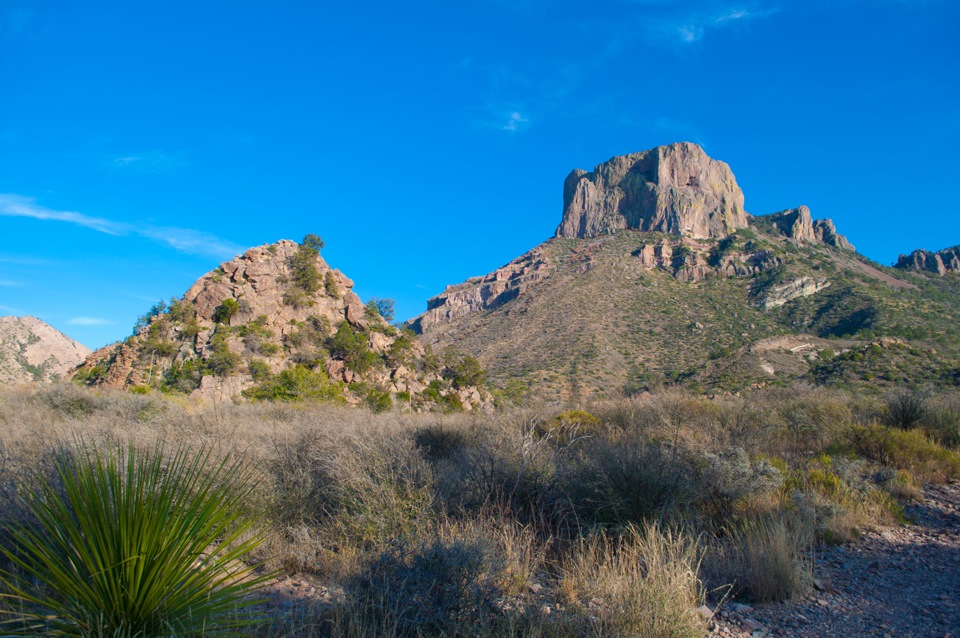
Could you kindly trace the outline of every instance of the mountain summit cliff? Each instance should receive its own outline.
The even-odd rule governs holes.
[[[701,239],[723,237],[749,224],[744,207],[744,197],[729,166],[723,162],[712,159],[695,143],[681,142],[637,153],[615,157],[597,166],[592,173],[577,168],[565,179],[563,218],[555,233],[555,237],[590,238],[624,229],[659,232]]]

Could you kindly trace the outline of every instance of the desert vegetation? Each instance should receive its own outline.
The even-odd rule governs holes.
[[[22,631],[104,636],[109,626],[102,612],[122,603],[108,586],[97,591],[102,600],[75,596],[60,583],[70,552],[64,547],[36,548],[50,525],[82,524],[90,516],[108,520],[117,508],[88,512],[72,496],[128,481],[147,499],[156,497],[147,479],[127,471],[175,476],[178,467],[196,470],[181,496],[224,493],[235,515],[221,520],[201,508],[196,528],[218,530],[197,556],[225,555],[236,577],[211,576],[197,587],[228,600],[210,616],[169,606],[160,626],[116,635],[211,635],[228,629],[260,636],[529,636],[703,636],[706,620],[697,607],[731,598],[753,601],[782,600],[810,588],[812,564],[821,545],[853,541],[865,527],[903,522],[903,506],[923,483],[960,479],[960,397],[950,394],[866,396],[804,386],[763,389],[747,396],[707,399],[672,390],[569,408],[532,404],[486,413],[417,413],[399,404],[377,411],[312,400],[308,389],[296,401],[207,404],[157,392],[127,393],[62,384],[34,389],[9,389],[0,394],[0,500],[4,540],[4,611]],[[313,595],[290,596],[282,577],[301,579],[315,589]],[[152,532],[173,543],[193,533],[170,524]],[[116,569],[125,559],[94,546],[90,555]],[[239,587],[274,575],[282,576],[263,589]],[[157,527],[153,518],[133,509],[127,517]],[[202,564],[180,565],[188,573],[207,574]],[[907,419],[901,410],[920,402]]]

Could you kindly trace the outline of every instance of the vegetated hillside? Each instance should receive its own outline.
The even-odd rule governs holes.
[[[720,236],[683,230],[707,227],[702,219],[725,215],[729,207],[709,207],[740,191],[697,152],[687,166],[673,164],[659,173],[644,163],[650,152],[612,159],[621,175],[625,158],[637,161],[639,177],[619,178],[614,186],[599,178],[613,170],[601,165],[593,173],[575,171],[566,181],[564,219],[555,237],[494,272],[452,287],[428,302],[428,311],[410,323],[433,348],[451,346],[478,357],[495,383],[505,386],[517,380],[571,399],[631,393],[664,384],[684,384],[703,391],[732,390],[801,378],[822,385],[960,384],[960,278],[927,277],[873,264],[856,253],[830,220],[814,220],[805,206],[749,220],[749,226]],[[589,181],[589,190],[599,183],[608,193],[574,197],[569,184]],[[726,193],[711,198],[697,192],[706,185],[722,183]],[[644,232],[651,219],[677,232]],[[572,229],[593,229],[571,238]]]
[[[47,382],[66,375],[83,362],[91,352],[89,348],[73,340],[36,317],[22,317],[6,316],[0,318],[0,384],[14,384],[32,382]]]
[[[200,278],[182,298],[159,304],[140,320],[131,338],[93,353],[73,378],[85,384],[189,393],[218,400],[245,397],[256,400],[286,400],[315,399],[351,403],[364,401],[376,409],[387,409],[397,402],[417,408],[469,409],[487,402],[488,395],[479,387],[484,377],[473,359],[450,353],[435,358],[412,334],[391,327],[392,302],[372,300],[365,305],[352,290],[353,282],[338,270],[331,269],[320,256],[321,239],[309,235],[301,246],[289,240],[253,248]]]

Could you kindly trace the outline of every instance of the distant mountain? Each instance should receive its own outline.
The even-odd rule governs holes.
[[[470,279],[429,300],[426,312],[409,323],[436,350],[451,346],[478,357],[497,385],[518,381],[561,398],[586,398],[634,392],[662,384],[685,384],[710,392],[805,379],[812,383],[854,385],[866,381],[873,387],[913,383],[960,384],[960,286],[955,279],[931,279],[880,266],[860,256],[830,220],[814,220],[805,205],[766,216],[749,216],[743,209],[743,196],[728,165],[709,158],[697,145],[682,143],[611,159],[588,172],[577,169],[565,180],[563,218],[554,238],[485,276]]]
[[[454,355],[434,356],[412,334],[399,331],[381,316],[390,307],[363,303],[352,290],[353,281],[338,270],[330,268],[318,253],[322,244],[317,237],[300,245],[288,240],[252,248],[200,278],[180,299],[154,307],[138,324],[134,336],[92,354],[74,378],[82,383],[128,388],[151,387],[170,392],[182,392],[217,400],[245,397],[256,399],[289,400],[314,398],[355,404],[365,402],[378,409],[399,403],[416,408],[471,408],[485,403],[490,397],[479,385],[483,375],[472,359]]]
[[[0,384],[17,384],[31,382],[48,382],[68,375],[92,352],[89,348],[73,340],[36,317],[23,317],[5,316],[0,318]]]

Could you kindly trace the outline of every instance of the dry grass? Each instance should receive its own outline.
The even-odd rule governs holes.
[[[932,421],[910,432],[876,426],[883,404],[836,392],[800,387],[711,400],[670,392],[587,406],[574,427],[560,406],[517,409],[487,415],[383,413],[318,404],[203,404],[156,394],[140,395],[58,385],[38,389],[0,390],[0,518],[23,520],[18,491],[57,454],[59,442],[79,434],[92,443],[129,443],[149,449],[162,440],[172,449],[201,447],[242,460],[255,470],[259,485],[249,505],[264,515],[269,537],[258,557],[289,574],[301,572],[346,590],[344,601],[326,605],[299,604],[275,612],[276,622],[258,635],[339,636],[474,635],[693,635],[702,629],[694,610],[703,597],[700,579],[760,601],[789,597],[808,585],[810,549],[817,540],[846,541],[866,526],[897,523],[899,500],[914,497],[920,482],[957,476],[957,453],[927,438]],[[950,432],[952,398],[934,397],[943,431]]]

